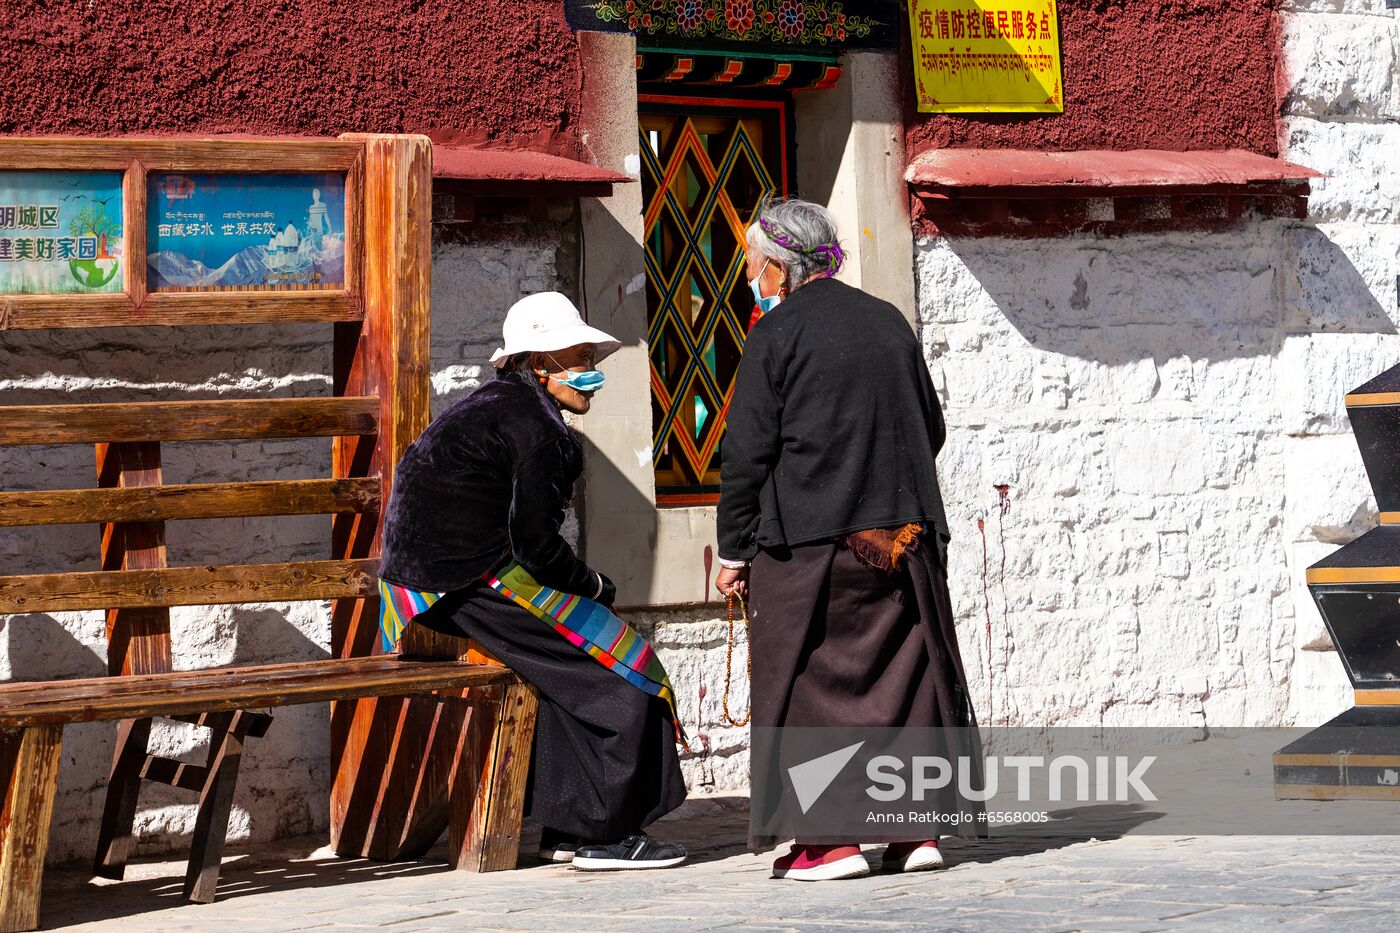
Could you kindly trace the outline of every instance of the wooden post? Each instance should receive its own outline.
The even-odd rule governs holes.
[[[431,232],[431,145],[426,137],[351,134],[341,138],[364,144],[364,154],[350,174],[347,226],[362,232],[357,255],[346,257],[362,282],[363,321],[335,325],[334,383],[336,395],[374,395],[380,400],[380,431],[376,437],[339,437],[333,444],[334,477],[379,476],[382,504],[390,499],[393,466],[429,422],[429,371]],[[454,739],[464,726],[465,713],[432,698],[379,698],[332,704],[332,752],[335,775],[331,796],[332,845],[337,853],[383,858],[405,857],[430,844],[446,825],[446,790]],[[337,658],[374,654],[378,641],[378,599],[337,599],[332,615],[332,652]],[[333,552],[338,558],[372,558],[379,554],[383,509],[378,512],[337,516],[333,526]]]
[[[120,879],[134,847],[132,832],[151,727],[151,719],[124,721],[119,726],[92,872],[101,877]],[[108,668],[111,675],[162,673],[172,670],[169,608],[163,608],[109,609],[107,613]],[[102,524],[102,570],[164,569],[167,565],[163,522],[126,522]],[[157,487],[162,484],[161,455],[159,443],[131,442],[95,445],[99,488]]]
[[[0,843],[0,932],[9,933],[38,929],[42,877],[61,759],[62,725],[30,727],[19,732],[0,732]]]
[[[212,903],[215,897],[230,814],[245,738],[259,724],[264,732],[270,716],[246,711],[234,712],[222,735],[215,734],[211,741],[204,781],[201,791],[183,892],[187,900],[196,903]]]
[[[465,741],[460,766],[463,775],[474,779],[454,786],[451,801],[450,848],[456,869],[477,872],[511,869],[516,866],[520,841],[522,815],[539,695],[530,684],[520,683],[492,689],[500,692],[499,708],[491,718],[473,722],[489,738],[482,756],[478,742]],[[484,704],[472,710],[475,715],[485,711]]]

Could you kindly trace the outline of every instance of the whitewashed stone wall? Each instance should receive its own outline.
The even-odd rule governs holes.
[[[1286,0],[1284,8],[1282,155],[1328,175],[1312,184],[1311,223],[1288,228],[1289,276],[1283,296],[1284,344],[1281,363],[1297,372],[1288,401],[1286,542],[1301,645],[1326,649],[1330,644],[1302,581],[1306,567],[1375,524],[1375,508],[1340,396],[1400,359],[1395,333],[1400,297],[1400,112],[1400,12],[1366,0]],[[1289,712],[1306,725],[1334,707],[1326,701],[1345,680],[1334,652],[1305,651],[1295,667]]]
[[[0,335],[0,404],[327,395],[331,390],[330,325],[307,326],[11,332]],[[480,383],[506,308],[526,292],[574,288],[577,236],[572,204],[560,204],[545,223],[512,216],[486,226],[434,226],[432,378],[434,413]],[[230,828],[231,843],[326,831],[330,774],[327,708],[320,705],[278,709],[269,735],[248,744]],[[314,659],[328,655],[330,627],[328,602],[173,609],[172,637],[177,668]],[[325,559],[329,555],[329,518],[313,516],[170,523],[166,531],[171,565]],[[86,612],[0,616],[0,679],[31,680],[103,675],[106,670],[103,613]],[[330,475],[329,439],[164,445],[164,479],[168,483],[307,478]],[[60,795],[55,810],[51,852],[54,860],[92,858],[116,724],[88,724],[66,729]],[[97,525],[38,529],[0,529],[0,574],[97,570],[100,537]],[[79,488],[94,486],[94,456],[91,447],[0,448],[0,488],[8,490]],[[195,817],[191,796],[157,785],[145,785],[137,822],[143,852],[186,849]],[[207,746],[201,729],[164,724],[151,742],[163,754],[202,757]]]
[[[1285,12],[1287,85],[1283,156],[1329,174],[1315,184],[1309,222],[1257,221],[1231,232],[1037,240],[929,239],[917,243],[920,332],[946,408],[951,438],[939,462],[954,533],[949,565],[961,639],[982,721],[1019,724],[1317,724],[1351,705],[1349,685],[1302,580],[1307,565],[1376,524],[1376,511],[1342,403],[1345,392],[1400,361],[1395,277],[1400,271],[1400,127],[1396,77],[1397,19],[1381,3],[1292,3]]]

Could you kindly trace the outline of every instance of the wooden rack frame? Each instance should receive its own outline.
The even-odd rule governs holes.
[[[123,171],[123,294],[0,295],[0,329],[333,322],[333,397],[0,407],[0,444],[96,444],[97,486],[91,489],[0,493],[0,526],[100,523],[101,571],[0,577],[0,613],[106,609],[110,675],[165,675],[173,671],[169,607],[306,599],[332,599],[332,658],[319,665],[353,664],[377,651],[378,601],[375,584],[383,516],[396,462],[429,421],[429,294],[431,251],[431,145],[424,136],[348,135],[332,141],[0,139],[0,170]],[[345,691],[332,704],[332,845],[342,854],[383,858],[413,857],[425,851],[449,824],[458,867],[486,870],[514,866],[534,704],[530,687],[487,680],[465,692],[432,696]],[[346,173],[346,287],[342,289],[151,292],[146,286],[147,181],[151,172]],[[282,564],[205,567],[167,567],[164,524],[167,520],[318,513],[331,515],[331,559]],[[165,486],[161,479],[161,441],[329,436],[333,438],[331,478]],[[128,854],[140,780],[193,780],[146,756],[150,717],[121,723],[95,871],[119,877]],[[37,918],[38,893],[0,876],[0,929],[22,929]],[[192,889],[212,899],[223,830],[201,800],[197,847],[211,863]],[[249,714],[240,719],[185,718],[227,733],[218,748],[229,748],[235,776],[238,748],[268,725]],[[415,657],[483,663],[465,640],[432,636],[411,648]],[[48,830],[40,792],[25,826],[42,825],[39,842],[24,855],[37,886]],[[234,779],[215,780],[213,755],[206,769],[226,814]],[[0,843],[14,805],[0,800]],[[0,771],[28,760],[0,754]]]
[[[297,140],[0,138],[0,170],[115,171],[123,172],[123,292],[119,294],[37,295],[0,295],[0,330],[158,325],[226,324],[360,321],[364,316],[364,228],[365,142],[350,135],[337,140]],[[151,292],[147,287],[147,200],[149,175],[167,172],[241,174],[342,172],[346,174],[345,213],[345,289]]]

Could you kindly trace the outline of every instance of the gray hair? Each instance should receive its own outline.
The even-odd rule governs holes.
[[[840,269],[845,257],[838,242],[835,223],[829,211],[820,204],[793,198],[766,201],[760,208],[757,220],[746,229],[746,242],[749,250],[773,260],[784,267],[789,289],[795,289],[814,275],[832,276]]]

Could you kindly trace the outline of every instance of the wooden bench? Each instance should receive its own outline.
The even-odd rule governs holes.
[[[473,717],[448,786],[451,851],[457,868],[480,871],[514,864],[510,846],[519,844],[521,782],[508,766],[523,748],[528,753],[536,706],[532,690],[505,667],[461,661],[403,661],[392,655],[134,676],[0,685],[0,784],[8,789],[0,813],[0,863],[7,883],[0,885],[0,922],[9,930],[37,925],[40,881],[59,772],[63,726],[75,722],[147,720],[155,716],[202,725],[219,733],[203,766],[144,754],[136,767],[118,768],[124,786],[111,788],[109,798],[125,804],[125,836],[114,837],[115,827],[104,821],[97,874],[121,878],[140,778],[198,792],[198,813],[184,888],[185,897],[197,903],[213,900],[244,739],[264,735],[272,718],[248,707],[279,707],[364,697],[397,696],[474,688],[478,708],[489,715]]]
[[[95,444],[96,489],[0,491],[0,527],[96,523],[100,528],[100,570],[0,576],[0,615],[82,610],[105,610],[109,678],[0,685],[0,933],[37,928],[43,863],[57,785],[63,726],[73,722],[119,722],[93,872],[119,878],[134,847],[133,826],[143,780],[199,793],[186,897],[212,900],[243,746],[273,725],[266,708],[329,701],[332,761],[331,844],[342,855],[405,859],[423,854],[447,829],[456,867],[481,871],[514,867],[536,705],[534,689],[468,643],[411,626],[402,646],[414,661],[378,654],[376,574],[383,515],[397,461],[430,420],[428,387],[431,147],[424,137],[352,135],[327,141],[0,139],[0,171],[120,169],[123,173],[122,294],[0,296],[0,340],[5,329],[323,322],[333,325],[332,397],[0,406],[0,445]],[[150,291],[146,279],[147,196],[157,173],[344,173],[345,288]],[[170,607],[330,599],[330,658],[311,662],[176,672],[171,635]],[[327,515],[331,559],[272,564],[170,567],[166,561],[166,521],[316,513]],[[332,477],[303,480],[163,485],[161,443],[290,437],[332,438]],[[203,764],[150,755],[148,743],[154,717],[195,724],[211,731]]]

